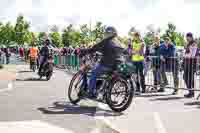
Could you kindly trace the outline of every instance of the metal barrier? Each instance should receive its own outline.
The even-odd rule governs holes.
[[[165,59],[165,62],[163,61],[158,57],[152,56],[148,56],[149,60],[145,61],[145,65],[148,66],[148,65],[151,67],[144,67],[149,70],[145,70],[146,72],[145,79],[145,83],[147,87],[153,87],[156,91],[157,89],[158,88],[178,89],[186,90],[199,91],[200,91],[200,58],[189,58],[173,57]]]
[[[3,53],[0,57],[0,64],[6,64],[6,58],[4,54]]]
[[[59,67],[62,67],[75,70],[78,70],[80,66],[80,59],[78,55],[70,54],[71,55],[67,54],[69,55],[63,55],[55,54],[54,57],[54,64]]]
[[[173,57],[165,59],[165,62],[160,59],[160,57],[153,56],[149,56],[148,59],[146,58],[144,63],[145,85],[155,91],[159,88],[176,89],[187,90],[200,91],[200,58],[186,59],[185,59],[181,57]],[[80,66],[81,58],[80,60],[79,56],[73,54],[69,55],[60,55],[56,54],[58,55],[54,55],[54,62],[56,66],[63,66],[66,68],[74,70],[78,70]]]

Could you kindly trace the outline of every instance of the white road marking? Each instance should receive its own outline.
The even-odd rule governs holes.
[[[6,88],[0,89],[0,93],[1,92],[11,91],[13,88],[13,84],[11,80],[8,84],[8,87]],[[20,73],[15,72],[17,73],[15,74],[16,76],[16,80],[17,78],[19,74]]]
[[[34,121],[26,121],[10,122],[0,122],[0,131],[3,133],[12,133],[16,132],[17,133],[25,133],[29,132],[30,133],[41,133],[45,132],[50,133],[73,133],[73,132],[67,129],[61,128],[54,125],[37,120],[32,120]]]
[[[101,114],[101,116],[98,116],[98,110],[94,117],[96,120],[100,120],[108,126],[114,130],[115,130],[120,133],[125,133],[124,131],[120,131],[122,130],[120,129],[116,126],[115,126],[113,122],[112,122]],[[107,105],[102,103],[98,103],[98,105],[97,105],[99,108],[107,110],[108,109]],[[112,118],[110,117],[109,117],[110,119]]]
[[[9,82],[8,87],[3,89],[0,89],[0,92],[4,92],[11,91],[13,89],[13,85],[12,82]]]
[[[100,129],[99,128],[95,128],[94,131],[93,129],[91,133],[101,133]]]
[[[154,117],[156,128],[158,133],[166,133],[166,130],[163,125],[158,112],[154,112]]]

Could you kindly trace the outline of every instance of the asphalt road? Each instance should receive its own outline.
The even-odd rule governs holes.
[[[0,92],[1,92],[9,88],[9,84],[11,83],[14,78],[15,80],[16,66],[18,65],[25,64],[24,62],[19,60],[14,54],[11,54],[10,61],[11,62],[7,65],[4,64],[4,68],[0,70]]]
[[[7,80],[0,80],[0,89],[4,89],[8,87],[9,81]]]
[[[34,73],[29,71],[28,66],[20,65],[17,66],[18,74],[16,81],[14,82],[12,90],[5,91],[0,94],[0,131],[6,128],[4,127],[1,128],[1,122],[4,125],[8,124],[15,125],[12,127],[16,127],[21,121],[23,125],[33,122],[32,124],[37,123],[41,128],[41,123],[55,126],[57,128],[63,128],[66,132],[70,131],[73,133],[79,133],[106,132],[111,132],[115,133],[116,132],[100,120],[94,118],[97,111],[97,103],[85,102],[81,103],[82,107],[78,106],[73,106],[68,102],[67,95],[67,90],[68,86],[71,76],[67,75],[64,71],[55,70],[54,75],[50,81],[42,80],[38,80],[38,76]],[[49,127],[45,130],[49,132],[49,128],[51,129],[52,126],[47,126]]]
[[[183,97],[184,91],[180,91],[178,96],[171,96],[171,90],[161,94],[148,94],[134,98],[133,102],[130,108],[122,114],[113,113],[106,105],[97,103],[92,101],[82,101],[79,106],[71,105],[67,97],[67,89],[72,75],[62,70],[55,70],[51,81],[39,80],[37,74],[29,71],[28,66],[24,65],[17,65],[17,70],[18,74],[11,90],[0,92],[0,130],[6,133],[15,132],[24,132],[32,130],[32,132],[47,132],[74,133],[133,133],[133,132],[138,133],[199,133],[200,127],[199,128],[200,118],[200,101],[193,99],[186,99]]]

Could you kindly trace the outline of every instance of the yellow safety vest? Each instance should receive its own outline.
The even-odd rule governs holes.
[[[139,62],[139,61],[143,61],[144,60],[144,56],[143,56],[139,54],[133,54],[132,57],[132,61]],[[133,50],[136,51],[140,51],[140,50],[142,46],[142,44],[140,43],[133,42],[132,47]]]

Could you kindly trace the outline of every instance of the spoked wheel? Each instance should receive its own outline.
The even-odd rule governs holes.
[[[71,103],[76,104],[79,102],[80,102],[81,98],[80,95],[81,87],[82,89],[84,82],[83,84],[84,80],[83,78],[84,74],[80,71],[76,73],[73,77],[70,83],[68,90],[68,97]]]
[[[132,101],[134,94],[134,89],[130,87],[129,86],[127,82],[128,81],[126,81],[122,79],[118,79],[114,81],[109,88],[109,89],[106,100],[107,100],[107,103],[112,110],[117,112],[121,112],[126,110],[130,105]]]
[[[50,80],[51,77],[53,72],[49,72],[46,77],[47,82],[49,80]]]
[[[200,76],[200,71],[199,69],[196,73],[197,76]]]
[[[32,67],[33,73],[34,71],[35,73],[36,67],[34,64]]]

